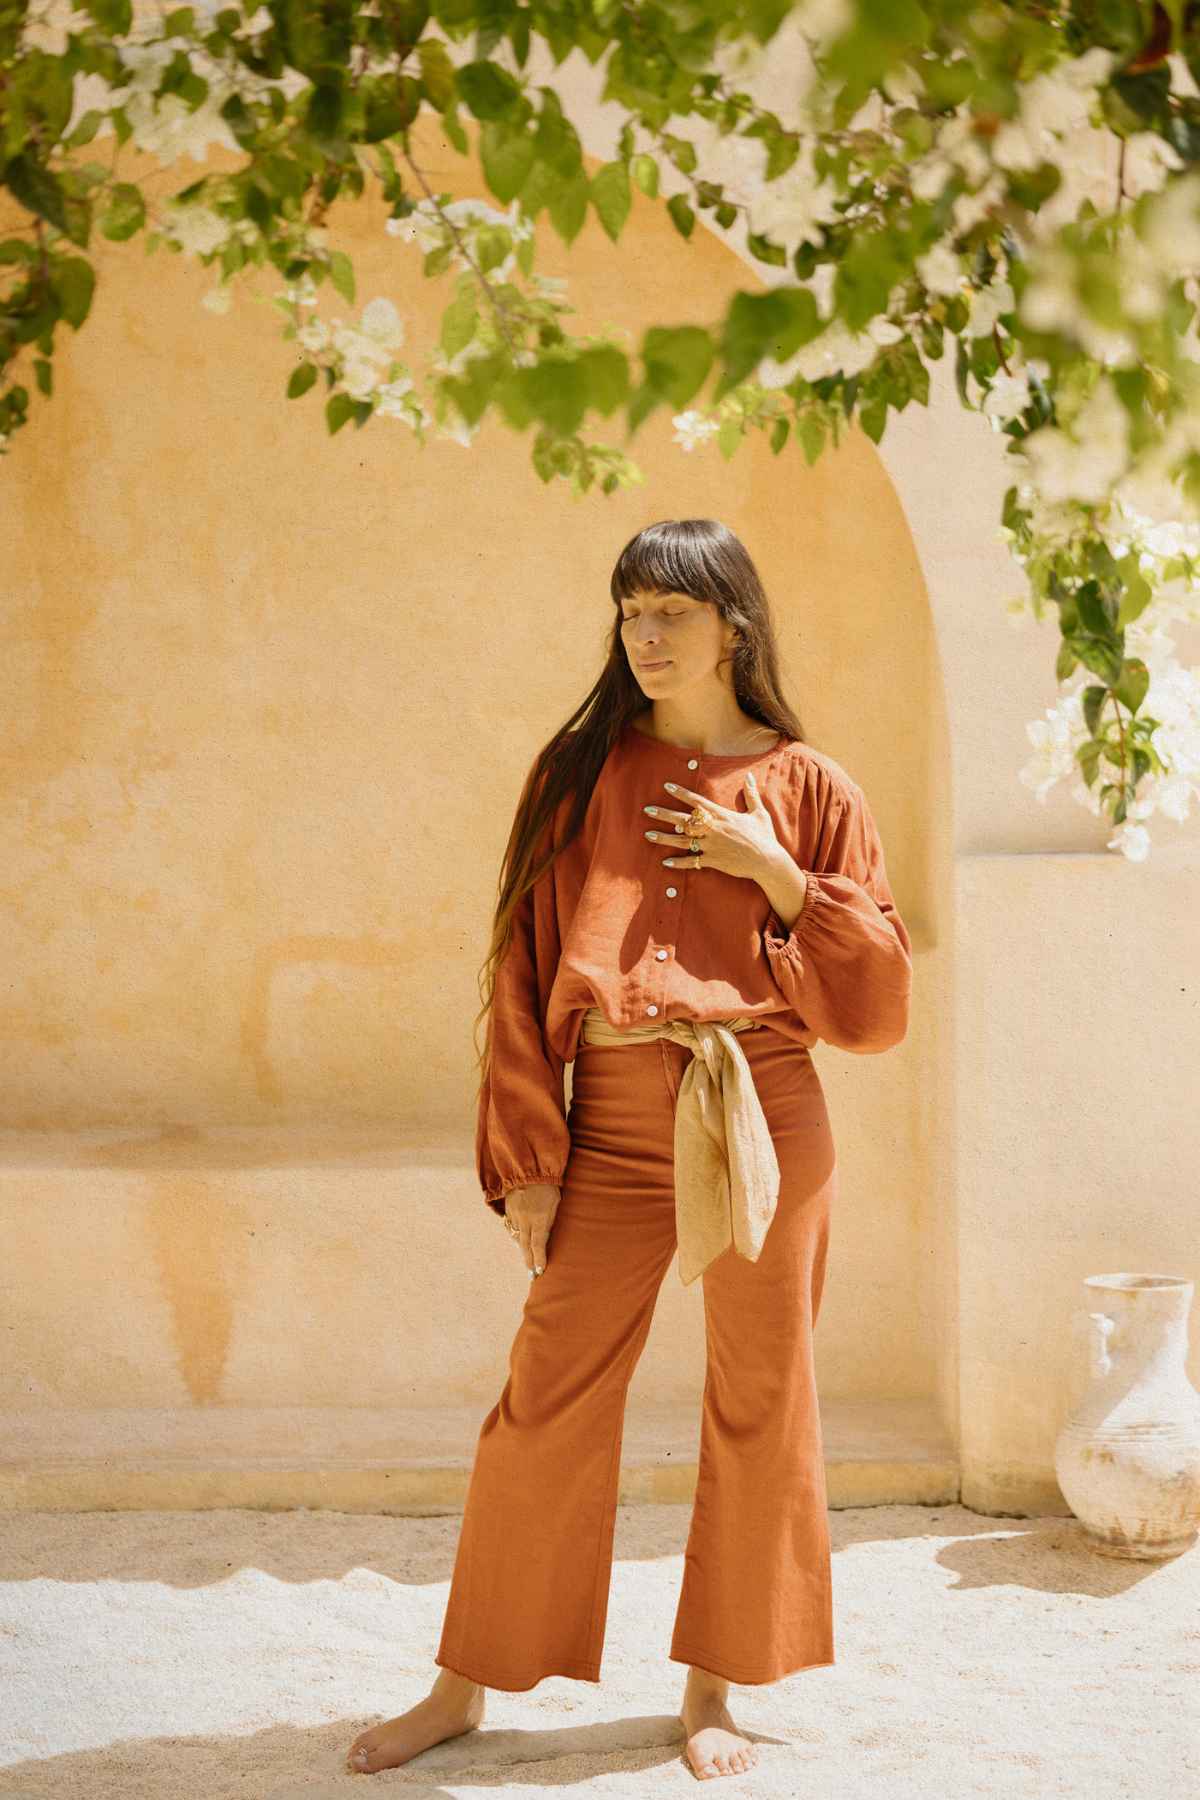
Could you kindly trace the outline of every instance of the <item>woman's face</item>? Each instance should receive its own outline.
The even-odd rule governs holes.
[[[644,691],[653,698],[675,694],[713,676],[726,653],[734,632],[711,601],[700,601],[687,594],[638,594],[625,598],[621,604],[621,637],[631,668]]]

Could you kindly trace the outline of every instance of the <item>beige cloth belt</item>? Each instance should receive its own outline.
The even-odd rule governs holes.
[[[679,1273],[685,1286],[731,1245],[750,1262],[757,1261],[777,1206],[780,1167],[750,1068],[736,1033],[760,1027],[760,1021],[739,1015],[716,1021],[664,1020],[623,1030],[612,1027],[597,1006],[584,1012],[580,1035],[585,1044],[626,1045],[667,1037],[693,1051],[677,1095],[674,1131],[674,1174]]]

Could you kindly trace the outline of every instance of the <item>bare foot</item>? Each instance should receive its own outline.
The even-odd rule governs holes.
[[[347,1755],[347,1767],[353,1773],[371,1773],[403,1764],[434,1744],[478,1727],[484,1716],[486,1689],[448,1669],[440,1669],[428,1696],[401,1715],[364,1731],[354,1740]]]
[[[689,1672],[680,1714],[687,1736],[686,1755],[693,1772],[701,1778],[738,1773],[758,1762],[757,1747],[738,1732],[726,1704],[728,1681],[693,1667]]]

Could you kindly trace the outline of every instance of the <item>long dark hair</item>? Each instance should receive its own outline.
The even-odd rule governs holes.
[[[719,520],[702,518],[658,521],[634,535],[620,552],[609,585],[616,612],[609,636],[607,660],[592,689],[538,753],[523,786],[502,863],[490,948],[478,976],[482,1005],[473,1025],[481,1080],[486,1077],[488,1047],[479,1055],[477,1033],[492,1004],[496,971],[510,943],[513,914],[522,896],[540,879],[581,827],[593,788],[610,750],[627,723],[650,705],[630,666],[621,634],[622,602],[636,593],[681,593],[713,604],[738,633],[731,658],[733,685],[738,704],[748,715],[792,740],[805,741],[799,718],[781,692],[774,627],[765,590],[750,555],[736,535]],[[561,807],[566,815],[555,840],[551,831]],[[562,807],[567,795],[574,795],[570,809]]]

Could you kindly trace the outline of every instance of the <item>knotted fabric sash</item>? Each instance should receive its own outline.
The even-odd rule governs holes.
[[[622,1030],[612,1027],[598,1007],[589,1007],[583,1016],[580,1039],[588,1044],[629,1045],[667,1036],[693,1052],[677,1094],[674,1130],[674,1176],[679,1273],[686,1286],[731,1245],[750,1262],[757,1261],[776,1209],[779,1187],[779,1167],[770,1132],[744,1051],[737,1041],[737,1032],[760,1027],[760,1021],[739,1015],[717,1021],[663,1020]]]

